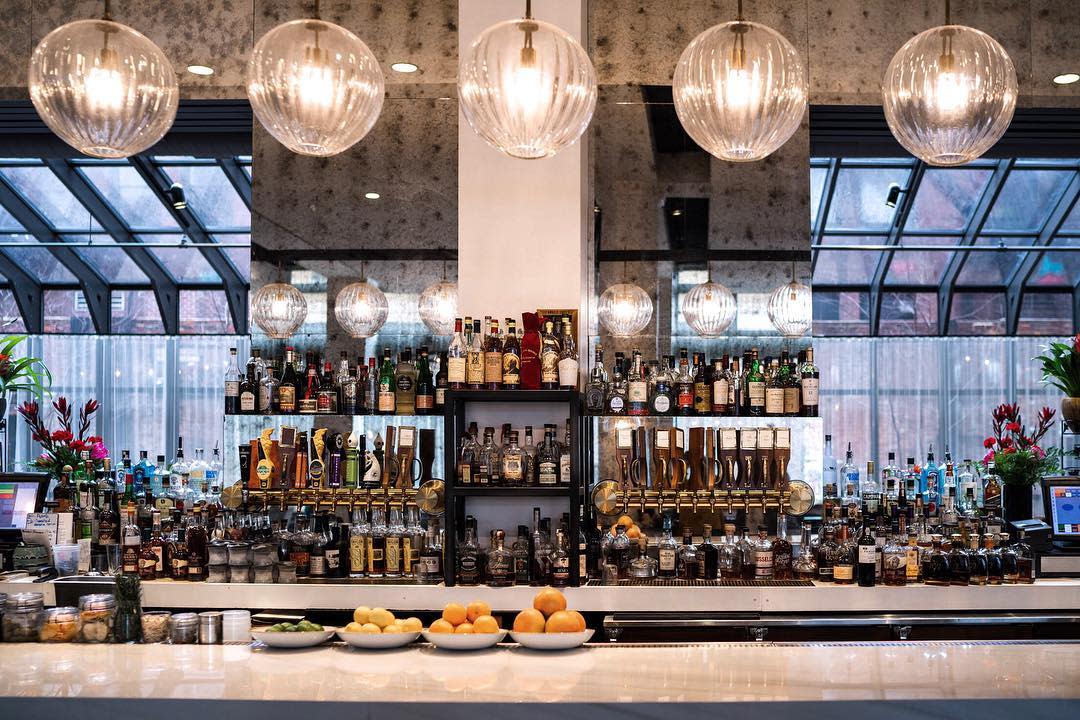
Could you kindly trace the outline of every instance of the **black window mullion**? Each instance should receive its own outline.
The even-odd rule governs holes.
[[[226,158],[218,158],[217,162],[247,207],[249,211],[252,209],[252,182],[241,166],[236,157],[228,157]]]

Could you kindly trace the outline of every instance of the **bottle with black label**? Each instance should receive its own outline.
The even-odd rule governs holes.
[[[475,519],[471,516],[467,516],[464,539],[458,548],[456,561],[457,565],[456,572],[458,585],[479,585],[479,548],[476,534]]]
[[[438,538],[438,530],[435,522],[431,521],[428,528],[423,548],[420,553],[420,558],[417,573],[419,582],[427,584],[436,584],[443,581],[442,568],[442,548]]]
[[[326,546],[328,538],[326,534],[326,515],[318,515],[314,520],[313,538],[309,558],[309,576],[313,578],[323,578],[327,576]]]
[[[527,525],[519,525],[518,530],[517,537],[512,546],[514,585],[529,585],[530,576],[529,571],[530,562],[529,557],[529,538]]]
[[[254,414],[256,411],[256,405],[258,389],[255,376],[255,369],[254,365],[249,363],[246,374],[243,380],[239,385],[239,412],[242,414]]]

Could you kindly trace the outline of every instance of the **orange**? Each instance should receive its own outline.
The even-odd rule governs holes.
[[[475,633],[496,633],[500,629],[497,621],[490,615],[482,615],[474,619],[472,631]]]
[[[622,514],[615,523],[616,526],[620,524],[624,525],[628,529],[636,524],[634,522],[627,514]]]
[[[467,612],[465,607],[457,603],[450,603],[445,606],[442,614],[442,618],[451,624],[455,626],[459,625],[466,621],[467,617]]]
[[[473,624],[468,622],[464,622],[456,626],[454,630],[454,634],[471,634],[474,632],[474,628]]]
[[[545,628],[545,632],[550,633],[579,632],[580,630],[578,619],[568,611],[561,610],[552,614],[548,619]]]
[[[443,619],[439,619],[433,622],[432,622],[429,628],[429,632],[449,634],[454,632],[454,626],[449,622]]]
[[[471,601],[467,607],[467,620],[474,623],[478,617],[486,615],[490,616],[492,611],[491,606],[482,601]]]
[[[583,631],[587,629],[587,624],[585,619],[581,613],[577,611],[568,611],[570,615],[574,616],[577,619],[579,627],[578,626],[578,631]]]
[[[628,539],[637,539],[641,536],[641,532],[638,526],[635,525],[628,528],[626,534]]]
[[[553,588],[547,587],[538,592],[534,598],[533,606],[547,617],[558,611],[566,609],[567,605],[565,597],[560,591]]]
[[[535,633],[544,632],[545,628],[545,620],[543,614],[539,611],[535,609],[527,609],[520,612],[515,618],[513,625],[514,632]]]

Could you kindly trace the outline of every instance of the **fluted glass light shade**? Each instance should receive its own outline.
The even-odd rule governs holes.
[[[800,337],[809,331],[812,326],[812,301],[811,288],[793,279],[792,281],[775,289],[772,293],[767,305],[768,316],[775,328],[785,337]]]
[[[911,153],[929,164],[943,166],[963,164],[979,157],[998,141],[1009,126],[1015,110],[1018,90],[1015,68],[1005,49],[986,33],[966,26],[947,25],[927,30],[908,41],[890,61],[883,83],[883,105],[889,127],[900,144]]]
[[[247,92],[255,115],[273,137],[297,154],[328,156],[342,152],[360,140],[372,129],[380,114],[384,97],[384,78],[378,61],[364,42],[346,28],[318,19],[303,19],[283,23],[263,35],[255,45],[247,69]]]
[[[420,295],[418,301],[418,312],[425,325],[436,335],[453,335],[455,316],[456,318],[458,294],[456,283],[441,281],[429,285]]]
[[[730,161],[753,161],[762,159],[782,146],[799,127],[807,102],[806,80],[799,53],[789,41],[772,28],[753,22],[740,20],[714,26],[697,36],[684,50],[675,69],[673,84],[674,105],[683,129],[706,151],[718,158]]]
[[[736,303],[734,295],[725,285],[709,281],[693,287],[683,299],[681,311],[686,322],[699,336],[706,338],[717,338],[731,325],[736,315]]]
[[[367,281],[347,285],[338,292],[335,300],[334,313],[339,324],[354,338],[362,338],[371,337],[379,331],[387,319],[388,311],[388,302],[383,292]]]
[[[513,157],[531,159],[552,156],[579,138],[590,122],[597,100],[597,83],[594,68],[585,50],[577,40],[556,25],[527,18],[502,22],[485,29],[462,54],[459,65],[459,90],[460,106],[467,122],[478,135],[495,148]]]
[[[50,32],[35,48],[30,58],[28,82],[32,104],[48,127],[65,142],[86,155],[102,158],[123,158],[144,151],[158,142],[170,128],[175,118],[179,97],[177,79],[170,62],[156,45],[136,30],[113,21],[88,19],[70,23]]]
[[[307,303],[302,293],[292,285],[285,283],[270,283],[259,288],[251,295],[251,307],[252,319],[259,328],[270,337],[276,339],[284,339],[290,337],[303,325],[307,315]]]
[[[637,335],[647,327],[651,319],[653,308],[652,300],[646,291],[634,284],[620,283],[608,287],[600,296],[598,306],[598,315],[600,322],[609,333],[616,337],[631,337]]]

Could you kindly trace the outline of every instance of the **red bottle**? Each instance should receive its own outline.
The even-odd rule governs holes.
[[[541,345],[540,332],[540,317],[535,313],[523,313],[522,322],[524,330],[520,342],[521,347],[520,364],[520,388],[526,390],[535,390],[540,389],[541,381],[540,349]]]

